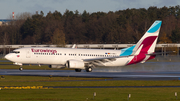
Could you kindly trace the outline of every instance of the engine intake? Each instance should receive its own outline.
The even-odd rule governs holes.
[[[66,62],[66,67],[74,69],[85,69],[85,65],[83,61],[75,60],[70,60]]]

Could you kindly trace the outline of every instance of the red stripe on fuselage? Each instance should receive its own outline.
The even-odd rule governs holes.
[[[138,48],[137,51],[139,49],[142,44],[143,46],[139,54],[135,56],[134,57],[127,65],[138,63],[144,60],[146,57],[147,52],[152,45],[155,40],[156,40],[157,36],[152,36],[145,38],[141,44]]]

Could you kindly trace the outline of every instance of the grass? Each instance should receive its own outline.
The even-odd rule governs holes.
[[[150,81],[132,80],[117,80],[119,81],[113,80],[109,80],[112,78],[89,78],[71,77],[52,77],[34,76],[4,76],[4,78],[0,79],[0,86],[180,86],[180,82],[179,80],[163,81]]]
[[[118,88],[60,88],[52,89],[54,88],[46,89],[4,89],[0,90],[0,101],[8,101],[12,100],[15,101],[22,101],[26,100],[33,101],[65,101],[92,101],[93,99],[93,94],[94,92],[98,93],[94,100],[101,101],[127,101],[127,97],[130,93],[132,97],[130,99],[130,100],[135,101],[172,101],[177,99],[174,97],[174,93],[180,91],[180,88],[148,88],[130,88],[126,87],[124,88],[120,88],[116,87]],[[3,76],[6,78],[0,79],[0,86],[180,86],[180,81],[178,80],[164,81],[135,81],[131,80],[113,81],[106,81],[102,79],[106,79],[104,78],[87,78],[65,77],[56,77],[48,78],[50,77],[32,76]],[[80,81],[82,80],[96,80],[98,79],[102,80],[104,81]]]
[[[130,97],[129,101],[176,101],[180,100],[180,98],[176,99],[174,95],[175,92],[178,92],[178,96],[180,92],[180,87],[174,87],[176,88],[171,87],[155,88],[127,88],[129,87],[120,88],[116,87],[118,88],[61,88],[39,89],[1,89],[0,92],[0,101],[22,101],[26,100],[30,101],[127,101],[128,95],[129,94],[131,94],[131,99]],[[5,77],[0,79],[0,87],[13,86],[17,87],[26,86],[80,86],[180,86],[180,81],[178,80],[160,81],[152,81],[130,80],[121,80],[115,81],[110,78],[90,78],[68,77],[53,77],[33,76],[3,76]],[[44,65],[40,67],[36,65],[28,66],[30,65],[24,65],[23,68],[26,69],[47,69],[52,70],[46,65]],[[8,65],[0,65],[0,69],[18,69],[19,67],[20,66]],[[94,100],[93,99],[93,94],[95,91],[97,95]],[[3,64],[12,64],[12,62],[3,62],[5,63],[0,63]]]
[[[174,95],[175,91],[179,93],[180,89],[179,87],[173,88],[174,87],[164,88],[130,88],[126,87],[124,88],[120,88],[116,87],[118,88],[61,88],[39,89],[1,89],[0,92],[0,101],[22,101],[26,100],[30,101],[95,101],[127,101],[128,94],[131,94],[131,99],[130,97],[129,101],[177,101]],[[4,76],[4,78],[0,79],[0,87],[3,86],[57,86],[180,86],[180,81],[178,80],[162,81],[146,81],[132,80],[108,81],[110,78],[109,79],[105,78],[87,78],[65,77],[51,77],[33,76]],[[93,99],[93,94],[95,91],[97,95],[94,100]],[[92,81],[82,81],[83,80],[94,80]],[[95,81],[99,79],[103,81]],[[103,79],[107,79],[106,81]]]
[[[175,92],[179,92],[180,88],[179,87],[173,88],[174,87],[152,88],[127,88],[129,87],[120,88],[116,87],[118,88],[61,88],[39,89],[1,89],[0,92],[0,101],[22,101],[26,100],[31,101],[93,101],[93,94],[95,91],[97,95],[95,98],[96,101],[127,101],[128,94],[131,94],[132,97],[128,100],[131,101],[175,101],[176,99],[174,95]],[[152,81],[126,80],[110,81],[109,82],[107,78],[87,78],[65,77],[53,77],[31,76],[4,76],[4,78],[0,79],[0,87],[5,86],[19,86],[17,87],[24,86],[180,86],[180,81],[178,80],[162,81]],[[83,80],[94,80],[92,81],[82,81]],[[99,79],[103,81],[95,81]],[[107,79],[106,81],[103,79]]]
[[[104,89],[100,88],[94,89],[95,88],[90,89],[84,88],[73,88],[69,89],[40,89],[20,90],[1,90],[0,93],[0,100],[3,101],[22,101],[26,100],[31,101],[93,101],[93,93],[96,92],[97,96],[95,97],[95,101],[127,101],[128,94],[131,94],[131,97],[129,101],[177,101],[174,95],[174,92],[176,92],[180,90],[180,88],[108,88]]]

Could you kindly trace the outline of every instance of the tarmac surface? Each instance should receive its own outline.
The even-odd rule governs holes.
[[[25,76],[49,76],[56,77],[54,76],[69,77],[87,77],[104,78],[113,78],[107,80],[180,80],[180,72],[170,71],[172,72],[167,71],[169,72],[96,72],[98,71],[90,72],[86,72],[84,71],[80,72],[76,72],[73,70],[25,70],[21,71],[14,69],[0,69],[0,75],[8,75]]]
[[[152,62],[148,62],[141,64],[141,63],[134,65],[125,66],[121,67],[116,67],[94,68],[92,72],[85,72],[84,70],[81,72],[76,72],[73,70],[63,70],[59,69],[55,70],[26,70],[26,68],[22,68],[25,70],[21,71],[17,70],[19,69],[5,69],[6,67],[6,65],[13,65],[11,64],[7,64],[5,63],[10,61],[4,60],[0,61],[1,62],[5,62],[4,64],[0,64],[0,65],[4,65],[4,69],[0,69],[0,75],[10,75],[29,76],[52,76],[71,77],[87,77],[106,78],[112,78],[107,80],[180,80],[180,56],[172,56],[165,57],[159,56]]]

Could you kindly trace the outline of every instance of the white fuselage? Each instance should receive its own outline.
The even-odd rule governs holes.
[[[7,55],[6,56],[7,59],[16,63],[23,64],[39,64],[56,65],[63,65],[69,60],[77,60],[82,61],[85,59],[92,59],[101,58],[112,57],[116,57],[120,55],[121,51],[119,50],[114,50],[96,49],[84,49],[66,48],[50,48],[43,47],[39,48],[24,48],[13,50],[17,52],[18,53],[10,53]],[[104,62],[104,63],[102,62],[100,66],[104,65],[102,66],[123,66],[127,64],[131,59],[132,61],[133,56],[129,56],[131,57],[116,58],[114,61]],[[98,65],[97,63],[96,65]]]
[[[87,73],[92,71],[92,67],[99,66],[109,66],[107,67],[116,66],[122,66],[139,63],[143,63],[147,61],[148,60],[155,58],[155,54],[153,54],[155,49],[155,47],[158,37],[162,21],[156,20],[153,24],[143,36],[137,43],[137,44],[131,47],[125,48],[121,50],[115,50],[95,49],[85,49],[65,48],[36,47],[26,48],[17,49],[6,55],[5,58],[11,61],[15,62],[16,65],[29,64],[40,64],[38,65],[45,64],[50,65],[50,68],[61,68],[66,67],[75,69],[76,73],[81,71],[81,69],[86,69]]]

